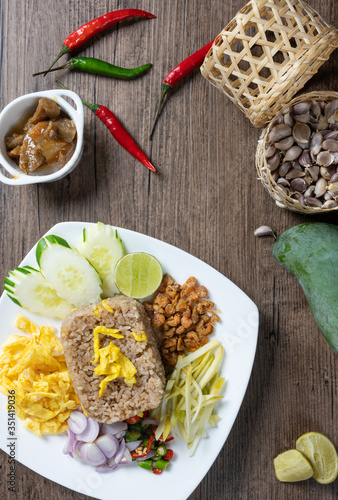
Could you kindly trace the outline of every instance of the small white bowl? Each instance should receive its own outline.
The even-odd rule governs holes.
[[[0,115],[0,164],[12,177],[7,177],[0,170],[0,181],[6,184],[13,185],[21,185],[51,182],[62,178],[69,174],[77,165],[81,158],[83,150],[83,130],[84,124],[83,109],[83,105],[78,95],[71,91],[60,89],[51,90],[33,93],[22,96],[9,103],[3,110]],[[43,173],[39,173],[39,169],[28,175],[24,174],[19,168],[17,164],[8,155],[4,141],[5,137],[22,118],[29,115],[29,113],[33,114],[41,97],[46,97],[52,99],[58,103],[62,110],[74,121],[77,131],[77,142],[75,150],[71,158],[61,169],[52,172],[48,171],[48,167],[43,169]],[[76,105],[76,109],[65,100],[62,96],[71,98]]]

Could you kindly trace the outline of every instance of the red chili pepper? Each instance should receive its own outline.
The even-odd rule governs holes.
[[[138,423],[141,419],[140,417],[136,415],[136,416],[126,419],[126,422],[129,424],[133,424]]]
[[[146,457],[148,454],[151,448],[152,442],[154,441],[154,437],[152,436],[150,436],[149,439],[145,452],[141,454],[135,453],[136,452],[131,453],[131,457],[133,458],[137,458]]]
[[[135,9],[121,9],[123,10],[109,12],[83,25],[72,33],[64,40],[62,49],[45,74],[45,76],[61,56],[78,48],[95,35],[109,27],[123,20],[135,17],[155,18],[156,16],[143,10]]]
[[[163,469],[156,468],[152,468],[152,472],[157,475],[161,474],[163,471]]]
[[[166,455],[165,454],[162,458],[167,461],[170,461],[173,457],[174,453],[172,449],[168,449]]]
[[[197,67],[201,65],[207,53],[211,47],[214,41],[214,40],[209,43],[194,53],[183,61],[172,70],[168,74],[164,79],[162,84],[160,101],[156,111],[154,120],[151,132],[149,138],[151,139],[157,122],[163,107],[164,99],[167,93],[182,79],[186,76]]]
[[[148,454],[151,448],[151,446],[154,440],[154,438],[155,437],[151,436],[150,435],[147,447],[145,454],[146,455]]]
[[[84,104],[95,113],[96,116],[104,123],[118,143],[145,166],[156,173],[156,170],[143,151],[142,151],[117,118],[107,107],[101,105],[89,103],[81,99]],[[58,85],[67,90],[69,90],[64,85],[57,81]]]

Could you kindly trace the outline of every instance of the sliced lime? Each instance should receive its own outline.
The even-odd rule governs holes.
[[[309,432],[299,437],[296,443],[296,448],[306,456],[310,461],[314,471],[313,478],[318,482],[322,484],[329,484],[336,480],[338,475],[338,457],[336,449],[333,443],[323,434],[316,432]]]
[[[115,270],[115,282],[117,287],[120,291],[124,295],[138,299],[146,298],[155,292],[161,283],[163,273],[161,265],[155,257],[149,254],[139,252],[137,253],[130,253],[121,258],[116,265]]]
[[[292,449],[285,452],[277,456],[274,460],[274,466],[276,477],[279,481],[284,482],[296,482],[305,480],[311,478],[313,475],[313,469],[310,462],[300,451]]]

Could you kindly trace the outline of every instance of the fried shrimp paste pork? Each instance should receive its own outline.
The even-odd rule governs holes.
[[[64,321],[61,328],[61,342],[63,346],[66,362],[77,394],[87,414],[99,422],[112,423],[124,420],[143,411],[156,408],[163,398],[165,386],[165,375],[155,336],[148,317],[142,304],[136,300],[120,295],[98,303],[76,309]]]

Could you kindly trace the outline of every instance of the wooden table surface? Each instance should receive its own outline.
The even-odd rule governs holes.
[[[45,69],[59,50],[66,35],[85,22],[111,10],[132,7],[142,8],[156,14],[158,19],[126,22],[110,29],[88,43],[81,54],[100,58],[121,66],[132,67],[151,61],[154,66],[148,74],[134,81],[120,81],[65,70],[57,75],[64,84],[88,100],[109,106],[150,156],[158,172],[152,174],[123,150],[89,110],[85,109],[85,150],[81,163],[71,175],[55,183],[18,187],[0,185],[0,228],[1,282],[9,270],[17,266],[28,251],[51,226],[62,221],[101,221],[147,234],[181,248],[211,265],[239,286],[259,306],[260,324],[256,358],[245,398],[232,430],[219,456],[190,499],[297,499],[326,500],[337,499],[337,482],[323,487],[313,480],[291,485],[277,482],[274,475],[273,458],[279,453],[294,447],[297,437],[310,430],[322,431],[338,446],[337,411],[337,359],[320,333],[301,289],[296,280],[272,259],[273,238],[256,239],[253,230],[262,224],[271,226],[279,234],[300,222],[316,220],[337,223],[337,215],[306,217],[278,208],[257,181],[254,160],[258,132],[235,106],[196,71],[179,85],[167,103],[151,143],[148,136],[163,77],[179,62],[216,36],[243,5],[243,0],[170,0],[115,0],[78,1],[64,0],[1,0],[1,46],[0,59],[1,109],[16,97],[35,91],[56,88],[55,73],[45,77],[32,78],[30,73]],[[7,455],[0,452],[0,495],[2,499],[81,500],[91,498],[74,492],[45,479],[24,466],[17,464],[16,494],[7,490],[5,476],[8,467]],[[330,89],[337,90],[338,56],[337,50],[306,87],[305,91]],[[338,27],[338,4],[336,0],[308,1],[328,22]]]

